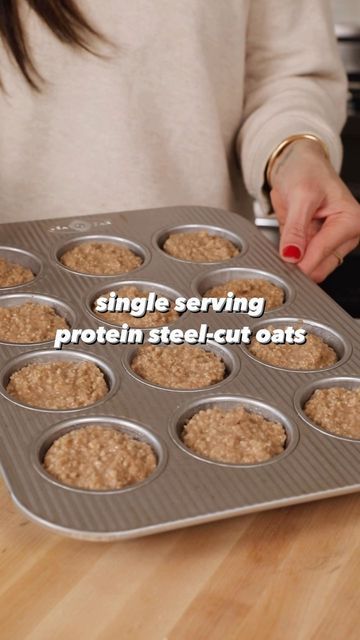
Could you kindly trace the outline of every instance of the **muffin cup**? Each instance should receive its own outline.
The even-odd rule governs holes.
[[[45,431],[37,440],[32,448],[31,459],[33,465],[39,474],[48,481],[55,485],[58,485],[72,492],[96,494],[116,494],[130,491],[141,488],[159,476],[163,471],[166,465],[168,456],[165,443],[156,435],[145,426],[133,421],[123,418],[108,416],[90,416],[65,420],[54,425]],[[107,489],[103,490],[85,489],[73,486],[63,483],[47,472],[43,466],[44,457],[51,445],[59,438],[69,432],[84,427],[98,425],[108,428],[115,429],[151,446],[155,454],[157,461],[155,470],[146,478],[141,482],[137,483],[118,489]]]
[[[73,238],[57,247],[54,254],[54,258],[59,266],[69,272],[75,274],[92,278],[114,278],[123,276],[128,276],[128,274],[137,272],[145,266],[150,261],[150,255],[148,249],[141,245],[131,240],[117,236],[99,235],[86,235]],[[76,270],[66,266],[61,262],[61,258],[64,253],[74,248],[74,247],[89,242],[104,243],[115,244],[130,250],[142,259],[142,264],[135,268],[125,272],[107,274],[89,273]]]
[[[353,438],[349,436],[341,435],[330,431],[318,425],[309,418],[304,411],[304,407],[307,402],[315,391],[319,389],[324,389],[336,387],[341,387],[351,389],[356,389],[360,388],[360,377],[350,376],[346,376],[342,377],[329,377],[308,383],[297,390],[294,396],[294,405],[298,414],[307,425],[328,436],[338,439],[355,443],[360,443],[360,438]]]
[[[241,238],[233,232],[224,228],[211,225],[189,224],[187,225],[179,225],[163,229],[156,233],[153,239],[153,245],[163,253],[168,258],[182,262],[193,264],[204,265],[223,263],[227,263],[244,255],[247,249],[247,244],[245,240]],[[163,248],[164,243],[171,234],[202,232],[202,231],[206,232],[210,235],[215,236],[219,236],[233,243],[239,250],[239,254],[231,258],[225,260],[195,261],[178,258],[167,253]]]
[[[17,289],[20,287],[26,287],[34,283],[36,278],[39,276],[42,271],[42,262],[36,255],[28,251],[14,247],[0,246],[0,257],[14,264],[18,264],[31,270],[34,275],[34,278],[28,282],[16,285],[12,285],[5,287],[0,287],[0,291],[6,291],[10,289]]]
[[[232,380],[239,373],[240,367],[240,362],[235,353],[231,350],[215,343],[208,342],[204,345],[195,345],[191,348],[201,348],[206,351],[214,353],[222,359],[225,365],[225,377],[221,381],[209,386],[196,388],[175,388],[158,385],[141,377],[132,370],[131,363],[139,348],[138,346],[129,349],[125,357],[124,365],[128,373],[134,378],[140,382],[156,389],[161,389],[170,392],[197,392],[207,390],[217,389],[221,386],[226,384]],[[176,345],[168,345],[160,344],[158,348],[172,348]]]
[[[181,407],[172,418],[169,425],[169,432],[172,439],[184,452],[197,460],[219,466],[233,468],[256,468],[270,464],[274,464],[290,454],[295,448],[299,439],[299,433],[295,424],[284,414],[277,409],[266,403],[252,398],[240,396],[214,396],[216,397],[206,398],[193,402],[186,406]],[[286,440],[284,452],[265,461],[256,463],[231,463],[218,461],[210,459],[195,452],[185,445],[181,437],[182,432],[185,425],[192,417],[200,411],[218,407],[227,411],[239,407],[243,407],[249,411],[262,416],[266,419],[278,422],[282,425],[286,432]]]
[[[252,330],[254,339],[258,330],[271,325],[274,329],[279,328],[285,329],[286,327],[299,325],[306,330],[309,335],[311,333],[322,338],[324,342],[334,349],[338,357],[337,362],[330,366],[318,369],[295,369],[278,366],[261,360],[251,353],[248,347],[241,345],[240,348],[251,358],[258,363],[277,370],[306,374],[331,370],[345,363],[351,355],[352,349],[350,342],[335,330],[324,324],[310,320],[298,318],[272,318],[265,321],[263,320],[253,325]]]
[[[94,304],[98,297],[102,296],[111,291],[116,291],[124,287],[134,286],[144,291],[148,294],[151,292],[155,292],[159,297],[162,296],[166,298],[170,301],[174,301],[178,297],[184,297],[184,295],[169,287],[149,281],[137,280],[125,280],[123,281],[118,281],[97,287],[90,292],[85,301],[86,310],[88,314],[102,324],[119,328],[120,325],[115,323],[111,323],[107,320],[102,320],[102,314],[98,315],[92,310]],[[148,327],[141,327],[144,331],[161,326],[167,326],[166,314],[164,312],[164,322],[160,325]],[[181,317],[186,316],[186,312],[178,315],[178,319],[169,324],[174,325]],[[129,320],[132,319],[130,315]]]
[[[30,293],[28,294],[11,294],[0,296],[0,307],[5,307],[9,308],[13,306],[21,305],[27,303],[36,303],[50,306],[55,310],[57,314],[66,320],[70,329],[76,326],[77,319],[77,315],[71,307],[66,303],[59,299],[44,295],[35,293]],[[33,346],[50,343],[54,342],[55,336],[52,339],[43,341],[31,342],[18,342],[2,341],[0,338],[0,344],[6,344],[20,346]]]
[[[8,400],[21,407],[35,411],[55,413],[67,413],[77,411],[86,410],[99,405],[107,400],[116,392],[119,385],[119,379],[107,362],[92,354],[67,349],[67,350],[54,352],[53,350],[35,351],[24,353],[10,360],[3,368],[0,372],[0,393]],[[67,409],[50,409],[29,405],[13,398],[10,394],[7,393],[6,388],[13,373],[30,364],[41,364],[56,361],[60,360],[64,362],[89,362],[93,363],[103,372],[108,389],[108,393],[102,398],[96,402],[88,405]]]
[[[215,270],[200,274],[194,279],[191,285],[192,289],[196,295],[203,297],[206,291],[212,288],[226,283],[232,280],[263,279],[270,282],[283,290],[284,294],[284,302],[279,306],[264,312],[268,313],[272,312],[287,305],[293,301],[295,297],[295,290],[293,286],[280,277],[265,271],[254,269],[235,267],[229,267]]]

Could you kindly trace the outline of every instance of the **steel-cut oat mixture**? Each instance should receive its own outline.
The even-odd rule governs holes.
[[[274,344],[276,343],[262,344],[253,338],[249,347],[249,351],[258,359],[263,362],[287,369],[312,370],[325,368],[335,364],[339,360],[335,350],[331,347],[318,336],[314,334],[308,333],[305,344]],[[270,326],[266,329],[272,330],[274,328]]]
[[[206,231],[201,231],[197,232],[182,232],[170,234],[163,245],[163,250],[171,256],[181,259],[196,262],[206,262],[223,261],[231,259],[240,253],[239,249],[230,241],[224,237],[216,235],[211,235]]]
[[[138,440],[116,429],[98,425],[92,425],[75,429],[58,438],[49,448],[45,455],[43,463],[45,470],[60,482],[78,488],[94,490],[114,490],[136,484],[144,480],[155,470],[157,463],[156,455],[149,444]]]
[[[337,435],[346,436],[351,438],[360,439],[360,388],[354,388],[333,387],[329,388],[316,389],[304,407],[304,412],[314,424],[328,431]]]
[[[163,312],[158,311],[150,312],[146,312],[143,317],[135,317],[128,312],[112,312],[108,311],[102,313],[94,311],[97,316],[109,323],[119,325],[126,323],[131,327],[145,328],[150,327],[157,327],[163,325],[168,325],[175,322],[179,318],[179,314],[174,310],[176,309],[170,307],[169,311]],[[149,294],[148,292],[141,290],[134,286],[126,286],[115,292],[119,297],[132,299],[138,297],[143,297],[147,298]],[[109,292],[104,294],[104,298],[109,296]],[[96,301],[93,306],[96,307]],[[171,306],[175,306],[173,302]]]
[[[261,415],[249,411],[241,406],[228,410],[224,410],[219,407],[215,407],[199,411],[185,424],[181,437],[185,445],[195,453],[199,455],[218,462],[244,464],[253,464],[268,460],[284,451],[286,440],[286,431],[280,423],[266,419]]]
[[[142,378],[152,383],[169,388],[187,388],[191,389],[207,387],[223,380],[226,374],[225,364],[217,354],[198,347],[190,346],[186,345],[160,346],[148,345],[140,346],[131,363],[132,370]]]
[[[27,283],[33,280],[35,276],[29,268],[23,266],[23,265],[10,262],[3,258],[0,258],[0,287],[8,287],[15,286]]]
[[[284,293],[283,289],[268,280],[262,279],[247,279],[234,279],[215,286],[207,290],[203,295],[203,297],[214,297],[218,298],[227,296],[228,292],[233,292],[236,297],[243,297],[248,298],[257,297],[264,298],[266,302],[265,311],[281,306],[284,302]]]
[[[70,269],[84,273],[96,275],[112,275],[129,272],[139,267],[142,263],[142,258],[124,245],[107,242],[85,242],[77,245],[67,251],[61,256],[60,260],[62,264]]]
[[[55,309],[45,304],[28,302],[23,304],[9,307],[0,307],[0,341],[19,343],[30,343],[50,340],[54,338],[57,329],[64,329],[69,328],[67,321],[56,313]]]
[[[79,361],[54,361],[45,363],[34,363],[26,365],[12,374],[6,389],[8,394],[18,401],[36,407],[46,409],[71,409],[88,406],[103,398],[108,392],[108,387],[103,373],[93,362]]]

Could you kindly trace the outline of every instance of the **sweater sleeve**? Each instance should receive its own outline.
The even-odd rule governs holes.
[[[325,0],[250,0],[249,9],[246,50],[245,95],[243,115],[237,142],[245,184],[250,194],[260,203],[263,214],[269,213],[269,202],[263,191],[265,167],[269,157],[278,144],[290,135],[300,133],[311,133],[320,137],[328,147],[331,161],[336,170],[340,170],[342,158],[340,133],[346,118],[347,79],[340,59],[333,26],[330,2]]]

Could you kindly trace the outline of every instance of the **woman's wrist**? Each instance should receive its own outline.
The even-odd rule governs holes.
[[[277,176],[287,161],[295,152],[310,153],[313,157],[317,155],[320,158],[324,159],[329,162],[329,152],[324,142],[319,138],[311,134],[297,134],[299,135],[290,136],[277,146],[271,155],[266,166],[265,173],[266,184],[269,191],[273,188]]]

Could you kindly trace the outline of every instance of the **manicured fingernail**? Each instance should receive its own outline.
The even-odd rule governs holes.
[[[295,260],[299,260],[301,256],[301,251],[298,246],[292,245],[288,245],[283,248],[283,249],[282,253],[283,257],[297,259]]]

